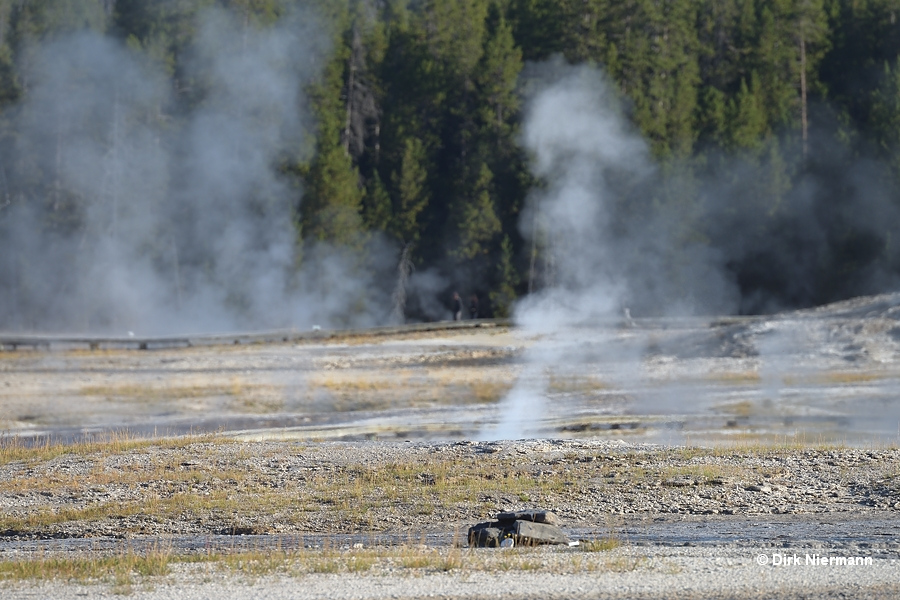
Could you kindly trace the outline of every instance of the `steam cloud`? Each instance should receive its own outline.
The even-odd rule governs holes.
[[[47,206],[16,200],[0,216],[0,277],[6,284],[0,292],[0,327],[11,329],[153,334],[320,325],[368,325],[385,318],[376,302],[361,302],[382,255],[374,245],[368,269],[335,249],[320,247],[306,254],[301,272],[296,274],[297,240],[292,217],[300,194],[275,169],[280,160],[299,157],[300,149],[308,145],[304,87],[317,76],[329,47],[315,14],[298,13],[265,30],[241,25],[230,12],[212,8],[198,16],[199,31],[182,83],[197,103],[186,111],[166,111],[172,100],[164,73],[115,41],[91,32],[71,35],[36,49],[28,71],[28,101],[17,109],[21,133],[14,157],[3,157],[4,177],[38,177],[43,183]]]
[[[539,88],[527,107],[523,137],[524,146],[532,153],[534,174],[546,181],[546,188],[536,193],[522,219],[523,234],[535,244],[540,243],[547,258],[546,287],[520,301],[514,317],[526,332],[548,335],[525,351],[524,372],[503,402],[499,424],[482,432],[483,438],[506,439],[526,436],[547,414],[548,375],[565,369],[575,347],[584,347],[585,340],[577,340],[573,326],[611,316],[620,310],[631,283],[624,256],[612,236],[614,179],[638,181],[651,173],[648,148],[620,113],[616,99],[599,71],[588,67],[569,67],[555,61],[538,67],[531,75]]]
[[[620,339],[609,345],[583,326],[611,319],[621,322],[628,314],[669,316],[727,314],[789,308],[837,297],[882,291],[896,281],[887,264],[875,259],[877,249],[890,241],[890,228],[900,223],[896,208],[878,183],[886,174],[871,162],[850,160],[846,153],[815,140],[812,146],[817,158],[807,164],[794,190],[776,191],[778,162],[772,157],[754,162],[739,156],[717,156],[712,160],[719,172],[690,181],[659,173],[640,134],[630,125],[611,86],[597,68],[568,66],[558,60],[531,66],[524,76],[530,93],[521,141],[532,156],[532,170],[546,185],[534,192],[519,226],[542,257],[540,288],[517,304],[514,316],[526,335],[539,338],[525,351],[523,374],[501,406],[500,423],[481,432],[486,439],[509,439],[535,433],[541,421],[567,408],[547,403],[548,379],[554,375],[597,375],[608,381],[627,376],[629,389],[639,389],[646,376],[640,364],[644,350]],[[682,411],[701,402],[699,389],[684,390],[690,404],[670,394],[668,398],[637,398],[638,404],[658,412]],[[862,250],[853,258],[865,266],[835,286],[833,279],[848,243],[859,243]],[[702,224],[703,242],[692,243],[682,229],[685,223]],[[586,368],[597,368],[599,358],[605,373],[584,373]],[[764,356],[764,376],[771,361]],[[777,352],[783,368],[787,356]]]

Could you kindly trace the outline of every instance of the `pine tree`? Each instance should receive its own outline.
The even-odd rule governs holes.
[[[19,98],[21,93],[11,48],[5,44],[0,44],[0,114],[7,107],[15,103]]]
[[[823,58],[818,72],[823,84],[827,87],[829,97],[844,111],[849,122],[863,134],[876,133],[869,116],[873,92],[881,79],[885,63],[894,61],[900,53],[900,29],[897,25],[900,14],[900,9],[894,0],[870,0],[866,2],[849,2],[845,0],[834,0],[827,5],[829,50]]]
[[[566,25],[564,29],[565,35],[563,39],[563,52],[567,59],[574,63],[588,62],[597,64],[607,62],[610,57],[606,32],[607,23],[605,21],[609,10],[610,0],[568,0],[558,3],[556,19],[565,19]]]
[[[872,93],[871,108],[871,126],[880,155],[886,159],[891,166],[898,181],[900,181],[900,58],[892,65],[886,62],[883,68],[883,78],[878,88]]]
[[[12,25],[11,20],[13,8],[12,0],[0,0],[0,115],[7,106],[12,104],[18,99],[21,92],[19,85],[13,53],[10,43]]]
[[[516,46],[512,34],[512,28],[502,15],[497,15],[486,39],[484,53],[475,74],[476,88],[475,102],[479,115],[476,134],[477,142],[469,164],[481,169],[479,162],[485,164],[492,174],[491,186],[495,212],[500,219],[505,230],[516,231],[519,207],[530,183],[525,156],[517,140],[520,99],[517,88],[518,77],[523,67],[521,50]],[[464,190],[465,196],[472,196],[473,190]]]
[[[19,34],[24,34],[37,38],[50,37],[87,29],[101,32],[106,30],[110,15],[107,9],[107,3],[102,0],[33,0],[26,3],[20,3],[20,11],[16,18],[20,21]]]
[[[428,205],[430,196],[427,184],[427,159],[423,142],[417,138],[407,138],[399,173],[394,173],[394,185],[397,195],[395,200],[394,217],[391,229],[395,237],[405,244],[415,244],[421,237],[421,231],[420,215]]]
[[[345,88],[344,75],[348,49],[343,47],[328,63],[325,74],[321,81],[313,86],[311,94],[318,125],[317,149],[312,163],[303,169],[305,183],[304,196],[300,208],[302,232],[305,240],[327,242],[331,244],[360,248],[364,240],[362,218],[364,189],[360,184],[359,173],[341,138],[346,126],[346,107],[341,94]],[[338,19],[338,27],[347,20],[345,14],[343,20]]]
[[[442,72],[429,49],[420,17],[409,12],[401,2],[391,5],[392,18],[386,27],[384,55],[378,66],[377,75],[380,82],[382,114],[378,143],[376,167],[392,199],[392,221],[389,228],[391,235],[404,244],[418,240],[422,233],[418,224],[425,224],[422,212],[430,203],[431,191],[428,187],[427,167],[430,163],[431,148],[440,145],[440,120],[445,93],[442,82]],[[418,246],[413,253],[417,262],[421,259]]]
[[[828,27],[822,0],[795,0],[792,12],[794,39],[798,52],[797,70],[799,83],[801,135],[804,157],[808,151],[808,97],[811,85],[816,83],[815,73],[819,62],[827,49],[827,33]]]
[[[513,246],[508,235],[504,235],[500,247],[500,253],[496,265],[496,273],[494,285],[489,297],[494,316],[500,318],[505,318],[511,316],[513,304],[516,298],[516,288],[521,280],[513,263]]]
[[[658,3],[651,0],[632,0],[611,5],[608,17],[610,42],[615,44],[617,60],[620,66],[618,82],[621,90],[632,100],[634,121],[649,139],[656,156],[687,156],[694,145],[694,121],[697,105],[697,87],[699,82],[698,45],[696,29],[696,8],[690,3]]]
[[[711,87],[721,91],[727,91],[734,81],[740,77],[740,63],[742,56],[742,49],[738,26],[741,10],[739,0],[705,0],[697,12],[697,31],[699,47],[699,64],[701,84],[705,90]]]
[[[358,184],[358,175],[337,139],[337,132],[332,132],[331,139],[321,137],[316,156],[306,176],[306,186],[300,209],[302,217],[302,230],[305,241],[322,241],[337,245],[358,246],[362,241],[362,222],[361,215],[363,191]]]
[[[11,2],[0,0],[0,206],[6,207],[12,202],[13,190],[10,181],[11,174],[8,166],[13,162],[6,155],[6,151],[15,143],[15,133],[10,115],[6,110],[18,101],[22,91],[19,83],[12,50],[8,43],[10,22]]]
[[[516,91],[517,79],[522,67],[522,52],[515,44],[511,27],[501,15],[495,30],[487,39],[481,63],[475,75],[475,79],[479,92],[479,108],[482,122],[491,130],[491,134],[505,138],[509,135],[512,119],[518,111],[519,101]]]
[[[760,12],[758,38],[752,64],[757,73],[760,85],[757,90],[762,100],[761,108],[765,111],[766,122],[777,128],[787,126],[792,127],[796,125],[799,115],[796,109],[799,105],[794,76],[796,71],[794,63],[795,53],[793,44],[788,42],[792,39],[788,11],[787,0],[778,0],[762,7]]]
[[[205,9],[215,4],[215,0],[181,0],[177,2],[147,2],[143,0],[116,0],[112,18],[112,33],[129,44],[134,49],[139,49],[151,58],[173,78],[173,86],[177,92],[187,85],[182,80],[184,73],[183,65],[179,62],[187,55],[199,21],[198,16]]]
[[[363,219],[367,228],[374,231],[389,232],[392,221],[392,211],[390,195],[381,179],[377,170],[375,170],[372,177],[369,182],[364,199]]]
[[[431,53],[443,68],[449,83],[463,83],[468,82],[482,54],[488,4],[487,0],[428,0],[422,15],[422,33]]]
[[[725,142],[726,132],[728,125],[727,107],[725,94],[715,87],[710,86],[703,89],[701,99],[699,104],[698,135],[701,141],[720,148]]]
[[[791,189],[791,178],[788,165],[784,159],[779,140],[773,137],[766,141],[767,149],[765,160],[765,167],[767,171],[761,179],[764,186],[763,195],[766,215],[770,218],[778,216],[784,206],[784,202]]]
[[[471,260],[484,255],[490,251],[492,239],[501,231],[501,224],[496,214],[491,194],[491,185],[493,176],[486,164],[482,163],[472,190],[472,197],[461,201],[457,209],[457,229],[460,243],[455,255],[465,260]]]
[[[552,55],[565,52],[570,36],[571,23],[565,11],[560,9],[568,3],[558,0],[511,0],[509,4],[509,17],[516,40],[523,50],[523,58],[527,61],[536,61],[545,60]]]
[[[729,107],[729,134],[730,146],[735,149],[757,149],[761,146],[762,136],[767,132],[767,121],[757,92],[759,86],[754,72],[751,77],[751,85],[748,87],[746,80],[742,80],[740,89]]]

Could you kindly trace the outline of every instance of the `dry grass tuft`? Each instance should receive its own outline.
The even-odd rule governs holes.
[[[828,384],[851,384],[871,382],[891,377],[896,377],[898,373],[870,372],[837,372],[820,374],[817,378]]]
[[[568,374],[563,375],[555,373],[551,373],[549,377],[548,392],[553,393],[584,394],[589,394],[593,392],[608,390],[611,386],[594,376],[583,376]]]
[[[131,551],[111,556],[99,557],[94,556],[74,558],[54,556],[20,560],[0,561],[0,580],[20,581],[49,579],[83,583],[114,583],[118,586],[129,586],[134,576],[145,577],[154,577],[167,575],[174,558],[171,551],[156,549],[144,554],[137,554]]]
[[[119,400],[127,400],[139,402],[152,402],[226,396],[239,396],[243,391],[239,383],[232,382],[227,385],[162,386],[136,385],[85,386],[80,389],[81,396],[94,396]]]
[[[89,556],[82,558],[47,556],[31,559],[0,561],[0,580],[17,581],[59,580],[87,584],[113,584],[120,593],[130,591],[132,585],[168,575],[175,564],[202,564],[216,566],[226,571],[252,578],[275,576],[299,577],[316,573],[347,574],[403,570],[413,574],[432,572],[502,572],[543,570],[552,573],[584,572],[605,569],[608,562],[615,571],[625,567],[616,559],[591,559],[583,554],[548,548],[520,548],[500,550],[399,546],[344,549],[254,550],[197,554],[175,554],[166,550],[154,549],[142,555],[128,552],[107,556]],[[610,544],[596,546],[587,552],[597,552],[614,549]],[[636,568],[636,564],[629,563],[630,568]]]
[[[0,438],[0,465],[7,464],[14,461],[48,461],[63,455],[86,455],[98,453],[106,453],[111,454],[132,451],[151,444],[149,441],[137,438],[127,431],[107,433],[95,436],[87,436],[83,439],[74,443],[64,443],[53,440],[50,436],[36,440],[26,439],[19,437],[8,437]]]
[[[608,536],[599,539],[591,540],[584,540],[580,541],[579,548],[585,552],[607,552],[623,546],[621,540],[614,536]]]
[[[755,371],[742,371],[740,372],[720,372],[712,373],[708,376],[708,380],[713,382],[730,385],[743,385],[756,384],[760,383],[762,379],[759,373]]]

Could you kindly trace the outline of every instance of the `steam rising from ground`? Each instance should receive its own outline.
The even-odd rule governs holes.
[[[529,108],[523,137],[526,148],[534,154],[534,173],[548,182],[548,189],[533,201],[529,217],[539,222],[531,235],[542,235],[553,266],[551,285],[518,309],[517,317],[529,328],[554,327],[587,318],[610,314],[618,305],[623,283],[608,235],[610,216],[608,178],[612,169],[630,175],[639,175],[647,166],[647,149],[642,140],[628,130],[627,122],[616,113],[614,100],[598,72],[584,68],[572,71],[563,79],[536,96]]]
[[[496,439],[522,437],[544,416],[548,374],[571,364],[572,348],[579,344],[574,327],[619,315],[632,285],[641,278],[631,277],[634,256],[629,247],[618,244],[613,236],[615,189],[623,181],[639,181],[653,173],[647,147],[621,113],[617,99],[600,72],[590,67],[570,67],[552,61],[533,74],[540,88],[533,96],[526,113],[523,142],[533,158],[533,173],[546,182],[546,188],[536,193],[522,220],[523,233],[546,255],[546,287],[526,298],[516,307],[516,321],[528,332],[551,336],[526,350],[524,373],[505,400],[498,428],[483,433],[487,437]],[[639,267],[656,268],[651,256]]]
[[[522,231],[542,257],[543,287],[517,304],[515,315],[526,334],[541,336],[525,353],[524,373],[502,404],[500,425],[482,433],[487,438],[516,438],[534,432],[541,418],[565,408],[547,406],[547,379],[554,374],[577,376],[583,353],[608,353],[605,359],[615,367],[603,375],[607,381],[628,376],[631,390],[642,377],[641,350],[626,340],[599,340],[591,326],[629,323],[631,310],[659,315],[732,314],[740,308],[740,291],[732,276],[726,272],[724,256],[709,245],[686,241],[676,225],[686,220],[683,211],[696,209],[680,203],[651,207],[653,198],[664,197],[666,190],[659,188],[660,178],[644,140],[625,117],[613,88],[599,70],[591,67],[570,67],[558,61],[532,67],[526,78],[534,89],[526,113],[522,142],[532,156],[533,171],[546,185],[533,194],[521,222]],[[677,178],[670,178],[669,185],[678,185]]]
[[[301,274],[296,274],[297,236],[292,223],[300,192],[278,172],[278,164],[297,160],[310,143],[303,88],[317,76],[329,47],[314,14],[298,13],[265,30],[241,23],[228,11],[213,8],[200,15],[197,41],[180,82],[194,101],[190,109],[171,111],[171,93],[160,69],[113,40],[93,33],[78,33],[37,48],[30,64],[27,103],[17,109],[22,132],[14,157],[4,157],[6,176],[37,177],[45,184],[45,198],[16,199],[1,217],[0,277],[6,283],[0,291],[1,328],[152,334],[293,326],[370,324],[385,317],[361,300],[380,256],[376,248],[367,269],[357,259],[322,246],[306,254]]]
[[[566,413],[566,407],[549,405],[548,378],[593,375],[617,387],[647,391],[646,349],[627,330],[631,317],[733,314],[748,311],[773,311],[883,290],[897,281],[890,271],[897,258],[889,239],[900,218],[890,192],[885,167],[863,159],[853,159],[826,135],[813,136],[809,159],[789,166],[800,173],[794,189],[783,189],[786,162],[778,157],[778,145],[743,156],[710,156],[711,172],[680,177],[655,165],[645,142],[624,117],[619,100],[601,72],[591,67],[572,67],[558,61],[532,66],[524,79],[531,90],[522,139],[531,156],[534,174],[544,183],[533,195],[519,225],[539,257],[531,274],[538,290],[518,303],[514,316],[526,335],[538,338],[525,352],[523,374],[504,402],[499,426],[482,433],[488,438],[513,438],[535,433],[542,418]],[[779,410],[783,374],[804,368],[797,360],[809,340],[772,337],[757,344],[759,377],[773,410]],[[634,394],[632,408],[659,414],[687,413],[709,401],[697,388],[667,385],[664,393]],[[604,373],[579,373],[590,361],[579,356],[606,352]],[[610,339],[598,340],[597,324],[619,329]],[[818,128],[828,129],[824,116]],[[849,273],[836,281],[835,272]]]

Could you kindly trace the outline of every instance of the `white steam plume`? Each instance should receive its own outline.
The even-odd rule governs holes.
[[[616,310],[623,292],[623,283],[609,235],[611,212],[611,193],[607,181],[612,170],[642,175],[648,168],[646,143],[630,130],[626,120],[618,113],[616,100],[598,71],[584,67],[567,70],[567,75],[536,95],[527,110],[523,138],[524,145],[533,154],[533,173],[547,182],[547,189],[534,198],[523,225],[527,236],[535,230],[527,220],[538,219],[537,231],[544,236],[545,250],[552,260],[552,279],[549,286],[521,304],[516,313],[517,319],[527,328],[540,330],[578,322],[592,317],[607,316]]]
[[[394,263],[390,249],[374,246],[365,269],[357,257],[321,246],[305,254],[300,274],[296,272],[297,235],[293,224],[299,193],[280,173],[277,165],[286,158],[296,160],[309,143],[305,86],[317,77],[329,48],[329,39],[316,15],[302,10],[265,29],[243,24],[227,10],[211,9],[198,15],[198,34],[179,82],[190,89],[193,105],[184,111],[173,110],[167,76],[118,42],[95,33],[76,33],[36,48],[28,71],[29,89],[23,105],[17,108],[19,136],[14,159],[5,160],[4,175],[37,180],[41,190],[32,197],[15,199],[0,221],[1,328],[10,329],[156,334],[262,328],[373,324],[386,318],[390,304],[372,301],[374,274]]]
[[[609,233],[611,215],[610,194],[607,179],[612,169],[640,175],[647,169],[647,148],[618,112],[616,101],[599,72],[585,67],[573,69],[556,62],[544,67],[565,74],[534,95],[527,109],[523,137],[524,145],[533,156],[533,172],[547,183],[547,188],[531,198],[531,204],[522,221],[523,232],[534,244],[541,242],[548,266],[547,287],[524,299],[516,308],[516,320],[526,332],[549,335],[592,319],[608,317],[618,309],[624,289]],[[524,372],[501,405],[501,418],[497,427],[485,430],[481,436],[491,439],[520,438],[532,432],[546,412],[547,372],[561,365],[560,360],[568,355],[557,340],[544,338],[526,351]]]
[[[580,329],[603,320],[619,319],[628,306],[651,306],[657,311],[674,314],[705,310],[728,312],[736,303],[736,289],[721,273],[718,256],[707,250],[690,247],[682,251],[687,260],[672,265],[670,247],[673,231],[665,216],[633,214],[633,208],[621,204],[623,192],[647,187],[656,175],[646,143],[623,115],[617,96],[600,71],[591,67],[570,67],[557,60],[531,68],[536,87],[526,111],[522,142],[532,157],[533,171],[546,185],[533,195],[520,223],[524,235],[539,249],[544,261],[542,287],[516,305],[515,318],[527,334],[544,336],[525,352],[525,373],[501,405],[501,425],[482,432],[486,438],[511,438],[535,432],[539,420],[562,409],[546,405],[547,373],[562,372],[577,374],[580,359],[611,351],[598,346],[595,333]],[[640,377],[640,354],[627,343],[618,345],[619,356],[606,356],[615,367],[605,378]]]

